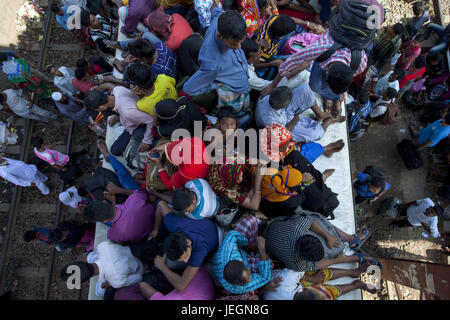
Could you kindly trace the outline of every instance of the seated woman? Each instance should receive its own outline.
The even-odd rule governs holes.
[[[164,41],[167,47],[174,51],[177,51],[183,41],[191,35],[193,34],[193,30],[186,19],[182,18],[184,17],[177,13],[170,15],[165,13],[162,7],[161,7],[151,13],[145,18],[144,23],[149,29],[150,33],[151,32]]]
[[[158,170],[159,175],[166,188],[169,190],[173,190],[184,186],[186,182],[200,178],[206,178],[207,175],[210,168],[209,161],[209,157],[203,141],[197,137],[190,138],[186,138],[171,142],[166,143],[156,147],[149,152],[149,155],[158,153],[163,154],[168,161],[177,167],[178,171],[170,177],[162,164],[161,155],[157,158],[149,157],[149,160],[154,161]]]
[[[260,169],[262,165],[258,165],[256,170],[253,189],[249,185],[251,177],[250,164],[236,164],[234,160],[232,164],[225,163],[223,164],[213,164],[208,173],[207,179],[215,193],[219,196],[226,196],[226,207],[230,208],[234,205],[239,205],[245,208],[256,211],[259,209],[261,198],[261,183],[263,176]]]
[[[171,138],[173,132],[178,129],[184,129],[189,131],[190,135],[194,137],[194,129],[195,121],[200,122],[204,131],[208,123],[208,120],[192,102],[188,98],[184,96],[175,101],[172,99],[165,99],[160,101],[155,105],[153,117],[154,121],[154,131],[161,137]]]
[[[260,211],[264,213],[269,219],[284,215],[289,215],[294,214],[295,209],[303,203],[305,197],[303,191],[307,187],[315,182],[314,178],[308,173],[303,174],[299,171],[289,166],[280,171],[273,169],[266,173],[261,184],[262,196],[260,207]]]
[[[339,204],[336,193],[332,192],[330,188],[325,183],[326,179],[334,173],[334,169],[326,169],[323,174],[319,171],[315,169],[311,162],[302,155],[295,147],[292,143],[292,136],[287,129],[277,124],[272,124],[262,130],[260,137],[260,147],[263,153],[271,160],[279,163],[283,166],[290,165],[304,174],[309,173],[312,175],[316,182],[304,190],[305,200],[302,205],[304,209],[320,213],[326,217],[330,216],[334,219],[333,211]],[[271,150],[271,145],[273,139],[278,145],[277,152]]]

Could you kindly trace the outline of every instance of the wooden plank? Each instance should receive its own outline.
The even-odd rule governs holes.
[[[80,44],[76,43],[78,44],[50,44],[49,48],[47,49],[54,51],[79,51],[82,49],[81,48]],[[29,51],[39,51],[40,47],[40,45],[38,44],[34,44],[30,45],[27,45],[26,48]]]
[[[47,268],[45,267],[25,267],[17,269],[17,276],[25,278],[41,278],[45,277],[47,272]]]

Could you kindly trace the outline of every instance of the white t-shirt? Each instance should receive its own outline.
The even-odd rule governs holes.
[[[410,206],[407,210],[407,214],[408,218],[407,218],[411,225],[416,226],[421,226],[421,222],[429,226],[433,237],[440,237],[440,234],[438,230],[438,216],[430,217],[425,215],[425,211],[430,207],[434,207],[434,203],[430,198],[426,198],[421,200],[417,200],[417,205]]]
[[[85,198],[80,196],[76,187],[72,186],[65,191],[59,194],[59,200],[66,205],[76,209],[79,202],[80,202],[86,199]],[[68,193],[72,191],[72,196]]]
[[[6,102],[9,107],[13,112],[19,116],[27,115],[29,111],[29,101],[22,97],[22,89],[14,90],[12,89],[8,89],[2,92],[7,95],[7,100]]]
[[[393,71],[390,71],[384,76],[378,80],[375,86],[375,93],[380,96],[382,96],[385,90],[390,87],[398,91],[399,91],[399,81],[397,80],[390,82],[388,80]]]
[[[264,296],[264,300],[292,300],[297,292],[302,292],[303,288],[302,284],[300,283],[300,279],[304,276],[305,272],[297,272],[290,269],[286,268],[281,270],[272,270],[272,280],[277,277],[279,277],[283,280],[278,284],[280,284],[276,289],[276,291],[265,291]]]
[[[75,77],[75,74],[73,70],[68,68],[64,66],[63,66],[58,69],[59,73],[60,71],[64,76],[65,77],[55,76],[53,81],[56,86],[65,94],[71,96],[80,92],[73,86],[72,81]]]
[[[388,100],[384,100],[381,98],[375,102],[372,106],[372,108],[370,112],[370,116],[371,118],[375,118],[384,114],[387,110],[387,105],[388,105],[395,100],[393,99]]]
[[[217,213],[219,206],[219,201],[217,196],[207,181],[203,179],[198,179],[189,181],[184,186],[195,193],[197,198],[197,203],[196,208],[192,212],[187,215],[188,218],[195,219],[211,218]]]

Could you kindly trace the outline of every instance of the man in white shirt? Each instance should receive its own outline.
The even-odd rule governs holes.
[[[3,157],[0,156],[0,176],[6,180],[16,185],[24,187],[32,186],[36,186],[40,190],[42,194],[47,195],[49,194],[49,189],[44,182],[49,178],[39,171],[35,165],[27,164],[21,161]]]
[[[309,142],[321,139],[329,125],[333,123],[345,121],[346,117],[338,117],[334,118],[325,116],[330,114],[327,114],[319,110],[314,94],[308,85],[306,84],[292,90],[285,86],[281,86],[273,89],[269,96],[265,96],[257,102],[255,117],[256,123],[258,128],[262,128],[274,123],[276,123],[287,128],[292,134],[294,142]],[[317,118],[326,117],[324,121],[322,122],[314,120],[309,117],[299,116],[305,111],[310,108],[316,114]]]
[[[439,204],[435,205],[433,201],[428,198],[424,199],[410,202],[405,204],[403,212],[401,213],[402,219],[391,223],[394,227],[394,228],[398,227],[399,228],[415,226],[423,226],[427,232],[422,233],[423,237],[427,238],[429,233],[433,238],[439,238],[440,234],[438,228],[438,215],[442,215],[444,209]]]
[[[66,67],[62,66],[58,69],[52,66],[48,68],[49,75],[54,76],[53,82],[56,86],[68,96],[72,96],[80,93],[73,85],[71,80],[75,78],[75,74],[73,70]]]
[[[49,111],[43,109],[33,104],[33,102],[23,97],[23,93],[22,89],[15,90],[11,89],[8,89],[0,93],[0,110],[3,109],[12,112],[21,117],[35,120],[39,121],[48,122],[57,119],[57,115]]]
[[[134,256],[133,256],[129,247],[125,246],[107,240],[100,243],[95,250],[88,254],[83,256],[83,260],[66,265],[61,272],[61,277],[63,281],[70,280],[74,273],[69,267],[74,266],[78,266],[80,270],[81,283],[90,279],[92,276],[99,275],[98,281],[96,287],[96,295],[102,298],[107,287],[111,286],[116,289],[133,285],[141,282],[144,271],[144,265]]]
[[[387,88],[392,88],[399,92],[400,89],[399,84],[399,80],[403,78],[406,72],[402,69],[396,69],[396,70],[388,72],[388,73],[379,79],[373,79],[372,84],[372,88],[371,90],[377,95],[381,97]]]

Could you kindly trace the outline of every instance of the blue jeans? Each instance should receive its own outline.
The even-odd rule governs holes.
[[[441,51],[447,48],[447,45],[445,37],[446,33],[445,31],[445,27],[439,25],[434,23],[430,23],[427,28],[425,34],[424,33],[425,38],[428,38],[431,32],[435,32],[438,35],[439,39],[439,43],[435,46],[430,49],[429,53],[433,53]]]
[[[125,166],[117,160],[114,156],[110,155],[107,158],[107,159],[113,168],[118,177],[119,182],[120,182],[125,189],[135,190],[140,188],[139,184],[134,180],[128,172]]]
[[[328,21],[331,14],[331,7],[330,0],[320,0],[321,8],[320,16],[322,23],[326,23]]]
[[[309,85],[312,90],[318,94],[326,98],[335,102],[339,100],[341,95],[334,93],[331,89],[328,84],[326,75],[326,71],[321,68],[318,62],[314,62],[311,72]]]
[[[157,43],[162,42],[158,37],[151,32],[145,32],[142,37],[142,38],[147,40],[154,45]],[[118,41],[118,45],[124,50],[128,50],[128,44],[135,41],[135,39],[130,39],[128,40],[122,41]]]

